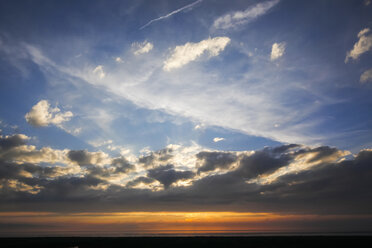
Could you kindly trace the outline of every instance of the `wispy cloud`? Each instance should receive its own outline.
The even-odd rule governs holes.
[[[224,15],[216,19],[213,24],[213,28],[218,29],[227,29],[236,27],[236,26],[248,23],[254,20],[260,16],[263,15],[269,10],[277,4],[279,3],[279,0],[271,0],[273,1],[269,1],[262,3],[257,4],[252,7],[250,7],[244,11],[238,11]]]
[[[158,18],[154,19],[150,21],[146,24],[140,28],[140,30],[143,29],[148,26],[155,22],[171,17],[173,15],[185,10],[193,7],[199,3],[200,3],[204,0],[198,0],[190,4],[178,9],[171,12],[165,15]]]
[[[298,111],[298,105],[290,105],[283,103],[283,94],[289,97],[284,100],[290,102],[294,87],[298,87],[293,83],[280,83],[287,80],[285,73],[278,79],[278,69],[261,63],[253,66],[251,70],[245,74],[241,80],[235,80],[233,85],[217,75],[222,75],[223,70],[217,70],[205,71],[203,66],[188,67],[175,73],[169,73],[165,68],[172,70],[178,67],[166,65],[163,58],[158,52],[150,53],[147,58],[139,63],[129,63],[116,68],[110,68],[110,74],[103,79],[92,77],[91,71],[94,66],[66,66],[56,65],[45,57],[41,51],[37,50],[39,54],[37,58],[32,57],[33,61],[43,68],[51,67],[69,76],[76,77],[95,86],[103,87],[108,95],[126,99],[138,106],[152,110],[161,110],[169,114],[188,118],[194,122],[234,129],[250,135],[261,136],[278,141],[309,144],[318,144],[320,140],[327,139],[310,131],[317,123],[318,119],[305,122],[301,121],[323,105],[322,101],[317,104],[301,104],[301,111]],[[205,54],[211,56],[220,53],[220,49],[215,48],[210,51],[204,49],[202,53],[195,56],[190,60],[184,61],[185,57],[189,58],[191,56],[180,56],[180,64],[174,64],[181,67]],[[95,121],[103,131],[111,125],[103,122],[114,120],[105,116]],[[247,80],[259,77],[260,85],[247,85]],[[309,90],[295,93],[298,94],[312,94]],[[47,77],[55,78],[45,70]],[[281,127],[273,129],[273,123]],[[100,111],[105,114],[111,111]],[[195,46],[200,43],[190,43]],[[225,65],[231,69],[232,65]],[[224,116],[219,114],[224,111]],[[105,68],[110,66],[104,64]],[[173,52],[167,62],[172,57]],[[91,63],[86,61],[87,65]]]

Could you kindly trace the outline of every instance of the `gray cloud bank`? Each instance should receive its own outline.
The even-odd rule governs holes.
[[[27,144],[28,139],[25,135],[18,134],[10,136],[0,136],[0,211],[55,211],[68,212],[91,211],[234,211],[327,214],[372,214],[371,178],[372,174],[372,150],[362,150],[355,156],[338,149],[326,146],[312,148],[299,145],[284,145],[272,148],[268,147],[257,151],[236,152],[230,151],[199,151],[188,159],[196,159],[193,168],[173,164],[177,150],[167,148],[138,158],[136,163],[123,157],[110,157],[102,152],[91,152],[83,150],[56,150],[46,147],[39,149]]]

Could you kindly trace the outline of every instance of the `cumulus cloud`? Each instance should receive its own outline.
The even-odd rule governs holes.
[[[99,79],[103,79],[105,77],[105,73],[103,69],[103,66],[102,65],[98,65],[93,71],[93,75],[94,73]]]
[[[216,137],[214,139],[213,137],[213,141],[216,143],[224,140],[226,139],[220,137]]]
[[[369,28],[365,28],[358,33],[358,37],[359,39],[354,45],[353,49],[346,53],[345,63],[346,63],[350,60],[348,59],[354,60],[358,59],[362,54],[372,50],[372,35]]]
[[[26,144],[29,139],[26,135],[19,134],[8,136],[0,136],[0,178],[3,182],[0,186],[4,189],[33,194],[37,194],[41,188],[37,186],[39,181],[47,180],[60,180],[57,178],[69,176],[75,178],[88,177],[89,181],[100,182],[91,187],[99,187],[103,189],[109,185],[120,184],[120,180],[127,174],[135,170],[135,165],[131,163],[124,157],[111,157],[102,152],[89,152],[85,150],[69,150],[67,149],[61,150],[44,147],[38,149],[34,146]]]
[[[40,127],[47,126],[51,124],[57,125],[58,126],[62,123],[68,121],[73,117],[73,113],[69,111],[63,112],[57,107],[52,108],[47,100],[42,100],[32,107],[32,109],[25,116],[26,121],[30,124],[36,127]]]
[[[272,45],[271,56],[270,58],[272,61],[277,59],[283,56],[285,51],[286,45],[285,41],[280,43],[275,43]]]
[[[150,52],[153,48],[154,47],[152,43],[147,41],[145,41],[141,43],[133,43],[132,46],[135,49],[133,53],[136,55],[139,55]]]
[[[213,24],[213,28],[218,29],[228,29],[236,27],[240,25],[246,24],[253,21],[260,16],[264,15],[264,14],[277,4],[279,3],[279,0],[274,0],[272,1],[266,1],[268,2],[259,3],[253,6],[248,8],[244,11],[238,11],[231,13],[227,14],[216,19]]]
[[[360,77],[360,81],[361,83],[372,82],[372,67],[371,69],[364,71]]]
[[[164,63],[163,69],[166,71],[169,71],[173,69],[179,68],[195,60],[201,56],[206,53],[211,57],[218,56],[225,48],[230,42],[230,38],[226,37],[217,37],[213,38],[209,38],[201,41],[197,43],[193,43],[189,42],[181,46],[177,46],[173,49],[172,53],[168,59]]]

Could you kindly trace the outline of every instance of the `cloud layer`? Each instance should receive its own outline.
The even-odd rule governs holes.
[[[102,152],[91,152],[84,150],[57,150],[46,147],[40,149],[27,145],[28,137],[17,133],[16,135],[0,137],[0,193],[1,210],[24,211],[38,210],[59,211],[78,211],[83,208],[90,211],[149,211],[187,211],[261,211],[295,213],[312,213],[371,214],[372,199],[370,191],[372,171],[370,167],[372,160],[372,150],[363,150],[353,157],[347,152],[325,146],[313,148],[297,145],[286,145],[254,151],[235,152],[231,151],[212,151],[195,149],[189,154],[190,149],[174,146],[137,158],[137,162],[131,163],[124,157],[112,157]]]

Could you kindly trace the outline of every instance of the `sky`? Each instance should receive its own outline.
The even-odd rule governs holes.
[[[108,1],[66,0],[14,0],[0,2],[0,236],[81,235],[130,235],[190,233],[325,232],[372,232],[372,204],[371,185],[372,167],[372,0],[343,1],[329,0],[300,1],[290,0],[240,0],[229,1],[207,0]]]

